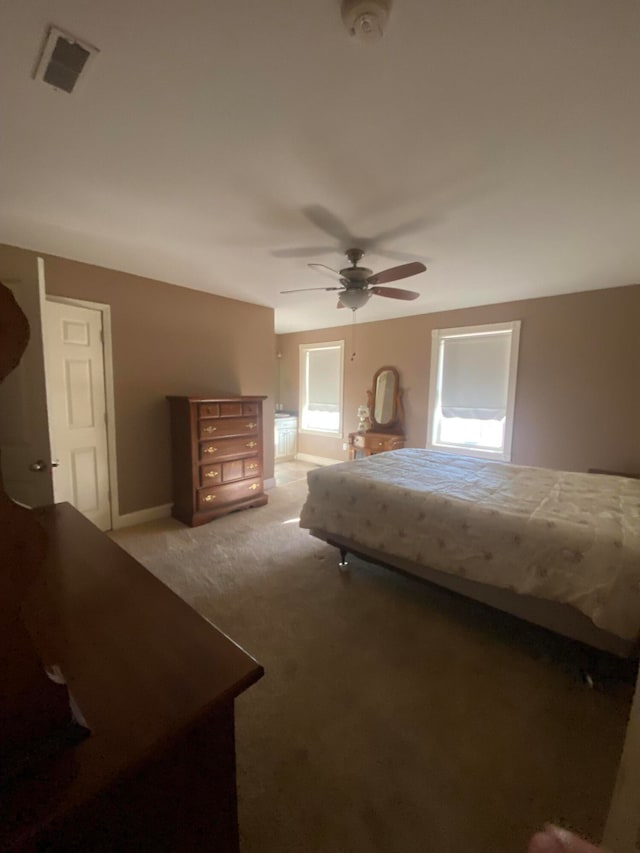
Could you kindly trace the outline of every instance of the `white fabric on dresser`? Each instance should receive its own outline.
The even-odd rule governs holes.
[[[640,637],[640,479],[559,471],[443,454],[419,449],[403,449],[314,470],[308,472],[309,495],[301,513],[300,526],[332,533],[389,555],[391,563],[395,555],[418,564],[510,590],[572,605],[590,618],[597,626],[629,641]]]

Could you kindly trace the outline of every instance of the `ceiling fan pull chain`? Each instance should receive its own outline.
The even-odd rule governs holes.
[[[356,355],[356,309],[352,309],[352,347],[351,362],[355,361]]]

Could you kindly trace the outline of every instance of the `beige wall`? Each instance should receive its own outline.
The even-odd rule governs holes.
[[[522,321],[512,455],[513,463],[583,471],[593,467],[632,472],[640,470],[640,285],[436,313],[371,323],[361,322],[366,316],[366,308],[361,311],[356,328],[356,360],[350,361],[352,333],[351,326],[278,336],[281,402],[289,409],[298,410],[298,344],[345,339],[345,376],[344,385],[345,433],[357,429],[356,406],[366,402],[366,393],[376,369],[387,364],[398,367],[404,394],[408,446],[425,447],[426,441],[431,341],[432,329],[516,320]],[[346,458],[342,440],[302,434],[299,439],[299,452],[336,459]]]
[[[204,395],[220,393],[265,395],[265,477],[273,477],[273,420],[275,381],[274,341],[274,314],[272,309],[200,292],[137,276],[56,257],[45,255],[46,293],[109,304],[111,308],[119,502],[121,515],[171,502],[170,441],[167,395]]]

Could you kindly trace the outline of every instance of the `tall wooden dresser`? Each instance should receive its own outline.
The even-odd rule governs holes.
[[[266,504],[268,500],[263,484],[263,445],[262,402],[265,396],[215,397],[187,397],[169,396],[172,444],[173,504],[172,515],[190,526],[196,526],[233,511]]]

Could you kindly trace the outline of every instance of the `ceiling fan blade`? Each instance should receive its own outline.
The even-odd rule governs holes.
[[[336,307],[340,309],[346,307],[339,299]]]
[[[271,256],[279,258],[302,258],[319,255],[336,253],[336,247],[322,246],[320,247],[304,247],[274,250],[270,252]]]
[[[296,289],[283,291],[280,291],[281,294],[293,293],[307,291],[342,291],[345,289],[339,285],[335,287],[316,287]]]
[[[369,289],[372,294],[390,298],[405,300],[413,300],[419,297],[420,293],[399,288],[388,287],[372,286]]]
[[[411,261],[420,260],[425,263],[429,263],[429,259],[415,253],[403,252],[384,248],[374,245],[370,250],[371,254],[388,258],[397,261]]]
[[[334,238],[338,239],[345,248],[353,244],[354,239],[345,224],[329,211],[320,205],[307,205],[302,210],[303,214],[317,227]]]
[[[426,271],[426,266],[420,262],[413,262],[397,266],[372,275],[367,280],[370,284],[374,285],[398,280],[412,276]]]
[[[400,224],[392,228],[379,232],[371,238],[373,243],[383,243],[401,236],[413,233],[422,229],[432,222],[431,218],[426,216],[421,216]]]
[[[309,263],[306,265],[315,271],[323,275],[330,275],[331,278],[340,278],[340,274],[339,271],[333,269],[324,264],[316,263]]]

